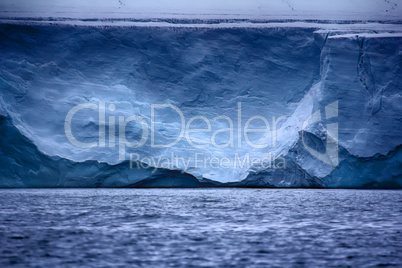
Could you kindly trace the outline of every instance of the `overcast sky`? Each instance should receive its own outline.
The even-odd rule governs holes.
[[[125,17],[127,17],[127,13],[137,14],[141,13],[154,14],[168,13],[193,14],[220,14],[235,15],[240,14],[275,15],[279,14],[287,16],[310,13],[321,14],[324,19],[326,15],[330,16],[334,14],[348,13],[365,14],[387,17],[402,18],[402,0],[336,0],[332,1],[318,0],[209,0],[164,0],[144,0],[140,1],[134,0],[129,1],[127,0],[0,0],[0,15],[4,17],[6,13],[14,12],[30,14],[37,16],[68,16],[75,14],[91,13],[95,17],[100,13],[126,13]]]

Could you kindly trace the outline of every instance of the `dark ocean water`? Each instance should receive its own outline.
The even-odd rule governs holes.
[[[94,267],[120,266],[167,267],[326,267],[402,267],[402,191],[362,190],[259,189],[20,189],[4,190],[0,191],[0,266],[35,267],[73,267],[77,266]]]

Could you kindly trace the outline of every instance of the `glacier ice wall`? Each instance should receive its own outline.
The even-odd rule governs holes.
[[[0,116],[0,149],[1,157],[0,168],[2,171],[2,175],[0,179],[1,187],[116,187],[126,187],[135,186],[150,187],[154,186],[163,187],[210,187],[216,185],[208,182],[201,182],[193,176],[182,172],[164,169],[138,168],[134,165],[128,169],[129,163],[125,162],[115,165],[111,165],[92,160],[81,162],[76,162],[56,156],[48,156],[38,150],[31,140],[21,134],[19,130],[14,126],[10,117]]]
[[[278,23],[243,27],[240,23],[234,26],[176,25],[151,27],[145,26],[115,26],[111,23],[94,27],[56,23],[3,22],[0,26],[0,105],[1,126],[0,187],[42,187],[210,186],[327,187],[402,187],[401,146],[402,142],[401,49],[402,30],[400,26],[374,23],[361,25],[306,23]],[[216,136],[217,146],[203,146],[211,140],[211,132],[192,135],[195,146],[183,139],[170,148],[154,148],[149,138],[141,148],[125,148],[122,160],[118,142],[106,134],[104,146],[82,149],[75,146],[66,138],[65,117],[72,108],[83,103],[114,105],[114,109],[106,109],[105,119],[141,115],[148,126],[155,124],[155,144],[166,144],[177,138],[181,122],[178,113],[170,108],[159,109],[155,122],[151,121],[151,104],[175,105],[186,119],[199,115],[209,119],[212,131],[230,127],[227,120],[213,120],[218,116],[233,119],[234,144],[223,146],[232,137],[225,131]],[[72,122],[72,133],[80,142],[99,142],[99,129],[104,127],[96,110],[86,109],[76,114]],[[267,118],[271,126],[277,122],[276,141],[272,141],[272,134],[249,136],[253,143],[270,142],[266,148],[253,148],[238,131],[252,115]],[[267,167],[257,163],[247,166],[216,167],[197,165],[195,158],[197,154],[206,159],[265,158],[269,153],[282,161],[282,168]],[[327,125],[336,123],[337,154],[329,157],[330,164],[312,155],[311,150],[325,156],[325,143],[335,134],[328,131]],[[124,135],[131,141],[140,140],[142,133],[139,124],[127,124]],[[133,153],[139,156],[151,169],[128,161]],[[322,120],[306,127],[304,123],[317,111]],[[326,118],[326,108],[335,103],[338,111],[331,118]],[[172,156],[183,159],[170,165],[154,159],[172,159]],[[204,129],[206,123],[198,119],[193,124]],[[261,128],[261,121],[255,120],[254,127]],[[120,134],[116,128],[115,138]]]

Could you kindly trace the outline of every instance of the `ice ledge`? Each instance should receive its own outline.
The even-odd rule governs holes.
[[[224,28],[298,28],[317,29],[317,33],[325,33],[337,31],[344,33],[355,32],[374,37],[379,37],[373,31],[381,32],[384,36],[402,34],[402,21],[353,21],[309,20],[240,20],[210,19],[205,20],[191,19],[181,19],[177,20],[173,19],[152,20],[148,19],[145,20],[124,18],[120,19],[90,19],[54,18],[24,18],[20,17],[12,18],[5,18],[0,16],[0,24],[22,25],[61,26],[65,25],[80,26],[103,27],[148,27],[171,28],[209,28],[213,29]],[[336,35],[340,37],[344,35]]]
[[[366,38],[401,38],[402,36],[402,32],[395,33],[391,33],[387,32],[385,33],[367,33],[349,34],[344,34],[331,36],[327,37],[330,39],[349,38],[363,37]]]

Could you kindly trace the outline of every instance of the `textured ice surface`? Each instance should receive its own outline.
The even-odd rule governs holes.
[[[402,182],[401,146],[402,140],[402,116],[401,25],[393,22],[344,23],[302,22],[241,22],[196,24],[192,20],[149,22],[124,21],[46,20],[3,20],[0,26],[0,108],[1,124],[0,185],[5,187],[76,186],[86,187],[97,186],[207,186],[211,180],[239,185],[291,187],[400,187]],[[119,159],[118,146],[111,148],[108,136],[104,148],[79,149],[66,139],[64,120],[69,110],[76,105],[90,103],[99,105],[99,101],[115,105],[115,111],[107,110],[106,118],[139,114],[151,126],[151,104],[169,104],[178,107],[187,119],[193,116],[204,116],[211,121],[213,130],[228,127],[227,120],[212,120],[217,116],[226,116],[234,120],[235,146],[199,148],[192,146],[184,139],[169,149],[152,148],[149,140],[141,148],[126,150],[125,161]],[[249,118],[256,115],[265,117],[273,124],[273,117],[285,116],[278,124],[277,142],[261,150],[248,146],[243,136],[239,147],[237,132]],[[194,155],[233,159],[237,154],[241,157],[262,158],[270,153],[286,161],[286,169],[265,168],[255,164],[251,167],[214,168],[196,166]],[[99,118],[97,111],[86,109],[74,116],[71,132],[82,142],[98,142]],[[156,143],[166,143],[177,138],[180,119],[177,113],[170,108],[158,113],[155,136]],[[322,149],[332,134],[325,128],[332,122],[338,123],[339,154],[325,162],[311,154],[306,147],[318,152],[325,153]],[[155,159],[169,158],[173,155],[184,158],[192,157],[191,162],[179,161],[173,166],[165,167],[162,162],[148,162],[158,170],[135,167],[131,170],[128,161],[131,153],[138,153],[142,158]],[[129,140],[137,140],[142,136],[137,124],[128,124],[126,134]],[[316,110],[322,117],[322,124],[313,124],[303,129],[303,124]],[[211,139],[211,133],[197,133],[192,139],[199,145]],[[325,109],[335,102],[339,111],[329,119]],[[227,132],[217,136],[218,143],[224,144],[229,138]],[[250,135],[252,141],[257,143],[272,138]],[[237,116],[240,101],[242,114]],[[199,120],[198,128],[206,128]],[[179,175],[176,170],[186,171]]]

